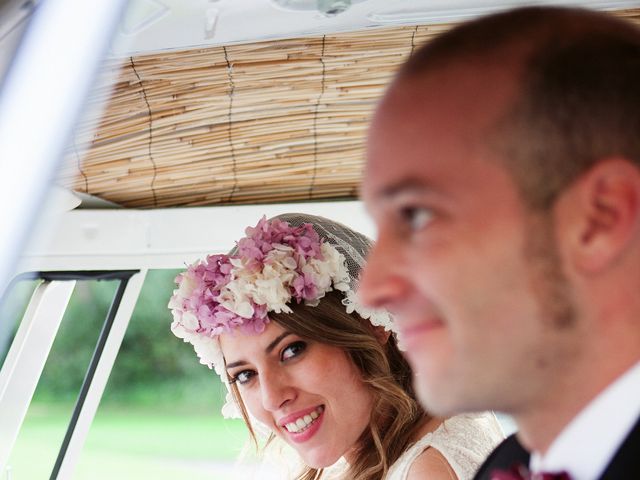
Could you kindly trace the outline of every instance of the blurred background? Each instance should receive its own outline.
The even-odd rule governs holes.
[[[220,411],[225,390],[215,372],[199,364],[192,347],[173,336],[170,331],[171,315],[166,306],[171,295],[178,270],[150,270],[147,276],[97,413],[80,458],[74,479],[146,478],[163,479],[216,479],[247,478],[254,462],[249,453],[246,468],[236,465],[236,457],[241,453],[246,440],[245,426],[238,420],[223,420]],[[6,478],[16,480],[47,478],[51,473],[101,327],[115,293],[117,282],[91,280],[77,282],[8,464]],[[0,311],[0,324],[5,331],[0,334],[0,366],[38,281],[26,280],[13,284]]]

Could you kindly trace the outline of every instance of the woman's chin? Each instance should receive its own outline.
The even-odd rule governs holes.
[[[302,458],[304,463],[308,466],[315,469],[320,469],[329,467],[333,465],[340,459],[341,455],[325,453],[318,455],[319,451],[313,454],[299,450],[297,450],[299,454]]]

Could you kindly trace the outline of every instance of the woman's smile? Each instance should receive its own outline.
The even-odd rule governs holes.
[[[296,443],[302,443],[312,438],[319,430],[323,421],[324,405],[320,405],[307,413],[303,414],[298,413],[285,417],[285,420],[280,422],[282,426],[290,440]]]
[[[270,425],[275,434],[295,448],[308,465],[318,468],[329,466],[354,449],[362,433],[368,426],[374,396],[364,383],[355,365],[342,349],[302,338],[290,332],[276,322],[270,322],[264,332],[258,335],[243,335],[240,331],[231,335],[221,334],[220,341],[227,364],[227,372],[251,415],[264,424]]]

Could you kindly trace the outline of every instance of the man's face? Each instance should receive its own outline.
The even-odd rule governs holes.
[[[550,216],[536,217],[525,209],[514,183],[489,145],[488,135],[515,93],[515,81],[496,68],[480,72],[461,66],[396,84],[382,103],[370,131],[363,197],[378,227],[378,239],[366,265],[360,287],[361,298],[372,306],[389,308],[400,330],[400,341],[415,372],[418,395],[425,406],[438,415],[491,408],[514,413],[545,395],[545,383],[562,354],[554,350],[569,341],[553,318],[570,310],[561,298],[566,286],[558,264]]]

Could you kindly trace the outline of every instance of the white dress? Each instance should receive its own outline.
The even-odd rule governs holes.
[[[476,471],[488,455],[504,438],[504,434],[498,421],[493,413],[487,412],[478,414],[463,414],[447,419],[434,431],[426,434],[418,441],[409,447],[391,467],[384,480],[406,480],[410,468],[419,455],[428,448],[435,448],[443,455],[456,474],[459,480],[467,480],[472,479]],[[253,478],[262,480],[266,478],[295,478],[302,467],[299,456],[293,450],[289,459],[293,463],[284,469],[282,464],[271,476],[265,475],[263,471]],[[346,473],[349,467],[343,456],[337,463],[325,469],[322,476],[322,480],[348,480]],[[284,457],[277,457],[281,462]]]
[[[456,474],[459,480],[465,480],[472,479],[476,471],[489,454],[504,438],[504,434],[494,414],[489,412],[478,414],[465,414],[452,417],[446,420],[434,431],[428,433],[407,449],[391,467],[385,480],[406,480],[410,468],[419,455],[427,448],[435,448],[443,455]]]

